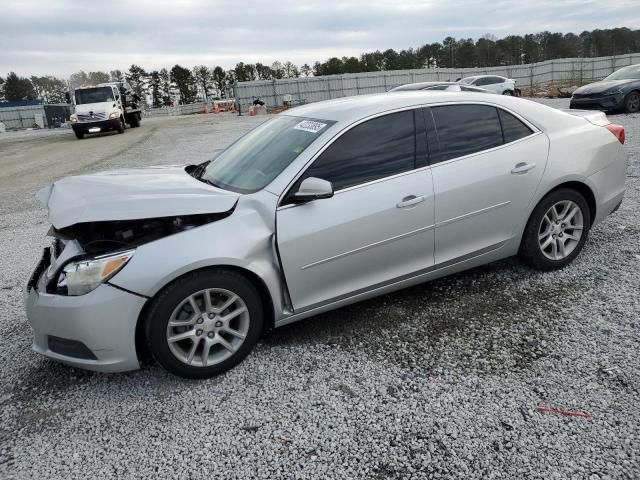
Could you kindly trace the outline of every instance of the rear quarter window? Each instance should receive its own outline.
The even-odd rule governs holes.
[[[528,126],[511,114],[501,109],[498,109],[500,120],[501,121],[504,138],[504,144],[509,143],[531,135],[533,132]]]

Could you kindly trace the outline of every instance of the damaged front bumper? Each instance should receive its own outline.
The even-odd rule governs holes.
[[[103,372],[118,372],[136,370],[139,366],[135,345],[135,333],[137,320],[147,299],[122,290],[108,284],[104,284],[89,293],[81,296],[69,296],[50,294],[33,286],[29,287],[26,302],[27,317],[34,333],[33,349],[37,352],[57,361],[79,368]]]

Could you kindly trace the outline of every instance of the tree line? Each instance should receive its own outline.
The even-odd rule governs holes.
[[[146,98],[151,106],[158,107],[224,97],[228,89],[237,82],[278,79],[403,69],[483,67],[524,64],[569,57],[592,57],[618,55],[640,51],[640,29],[615,28],[602,30],[585,31],[580,34],[543,32],[521,36],[511,35],[498,39],[492,35],[486,35],[478,39],[446,37],[443,41],[397,51],[393,49],[363,53],[358,57],[333,57],[321,62],[317,61],[312,67],[306,64],[299,67],[290,62],[274,62],[270,65],[239,62],[231,69],[201,65],[189,69],[176,64],[172,68],[148,71],[134,64],[125,73],[119,70],[75,73],[65,80],[50,75],[22,77],[11,71],[4,79],[0,76],[0,100],[27,100],[40,99],[47,103],[63,103],[66,92],[83,85],[93,85],[110,81],[127,80],[140,98]]]

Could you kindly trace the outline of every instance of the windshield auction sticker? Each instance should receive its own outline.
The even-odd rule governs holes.
[[[304,120],[299,123],[295,126],[293,128],[297,130],[300,130],[312,133],[316,133],[323,129],[327,124],[319,122],[308,120]]]

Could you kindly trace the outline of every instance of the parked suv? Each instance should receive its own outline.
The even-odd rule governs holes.
[[[520,90],[516,88],[516,82],[515,80],[500,76],[481,75],[479,76],[473,76],[464,78],[458,81],[458,83],[482,88],[501,95],[520,96]]]

